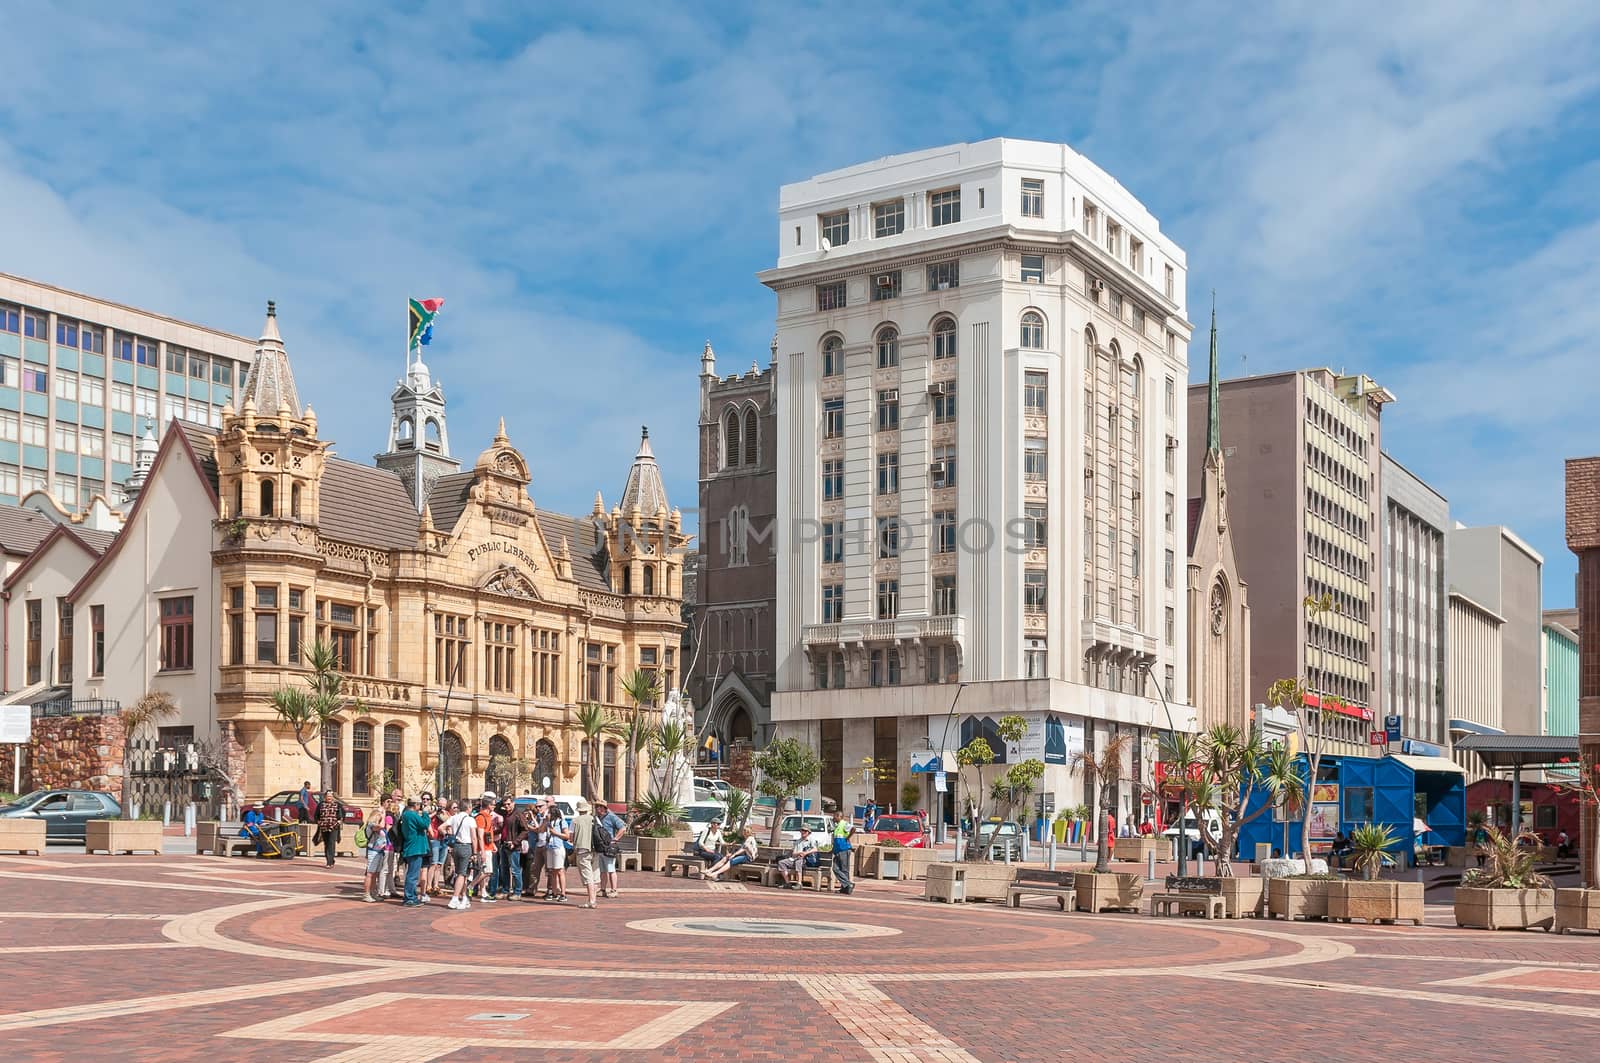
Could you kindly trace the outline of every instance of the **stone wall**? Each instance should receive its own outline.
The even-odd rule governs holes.
[[[32,722],[32,737],[24,762],[22,791],[44,788],[77,788],[108,791],[121,801],[123,785],[124,724],[119,716],[36,717]],[[2,746],[0,750],[0,788],[10,789],[12,780],[14,746]]]

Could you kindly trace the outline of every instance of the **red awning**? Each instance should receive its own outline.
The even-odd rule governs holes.
[[[1336,699],[1329,707],[1330,711],[1366,721],[1372,721],[1374,717],[1371,709],[1357,704]],[[1318,695],[1308,692],[1304,698],[1305,706],[1313,708],[1322,708],[1322,701]]]

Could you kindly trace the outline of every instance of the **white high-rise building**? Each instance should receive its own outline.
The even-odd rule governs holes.
[[[1168,726],[1156,686],[1162,686],[1178,728],[1190,726],[1182,658],[1185,634],[1187,321],[1184,252],[1162,233],[1158,221],[1112,177],[1065,145],[998,139],[893,156],[782,187],[777,265],[760,276],[777,294],[779,535],[774,720],[779,732],[806,737],[823,752],[821,794],[851,805],[868,796],[900,803],[903,784],[918,781],[924,806],[936,787],[912,768],[983,733],[998,750],[993,723],[1013,711],[1030,721],[1029,739],[1009,759],[1036,755],[1048,763],[1041,790],[1061,808],[1087,799],[1083,781],[1063,767],[1074,749],[1099,747],[1120,730],[1137,734],[1127,773],[1149,782],[1157,730]],[[1119,821],[1136,809],[1134,787],[1123,786]]]

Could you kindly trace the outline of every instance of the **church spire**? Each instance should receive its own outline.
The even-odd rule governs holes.
[[[1210,331],[1210,350],[1208,396],[1207,446],[1208,452],[1220,453],[1222,448],[1220,432],[1220,407],[1215,296],[1213,291]]]
[[[287,410],[290,417],[298,421],[301,415],[301,408],[291,366],[277,323],[275,302],[268,301],[266,319],[242,390],[241,411],[245,402],[253,403],[257,416],[271,420],[277,418],[282,410]]]

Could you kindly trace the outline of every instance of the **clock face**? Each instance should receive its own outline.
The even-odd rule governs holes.
[[[1222,635],[1226,625],[1226,596],[1223,585],[1219,582],[1214,585],[1210,598],[1211,628],[1213,635]]]

